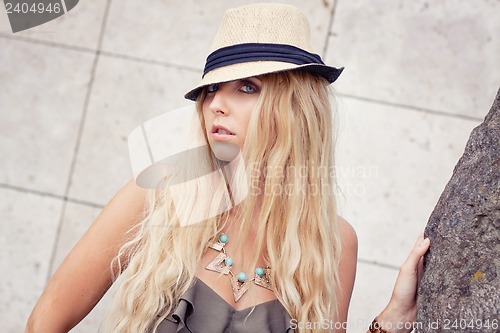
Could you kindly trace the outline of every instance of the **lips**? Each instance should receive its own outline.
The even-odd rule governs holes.
[[[213,134],[228,135],[236,135],[228,129],[220,125],[213,125],[212,128],[212,132]]]

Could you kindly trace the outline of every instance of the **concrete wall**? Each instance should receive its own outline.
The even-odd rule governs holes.
[[[189,103],[181,96],[198,81],[211,41],[224,10],[250,1],[109,1],[82,1],[66,15],[40,26],[13,35],[4,9],[0,10],[0,219],[0,320],[3,332],[19,332],[48,278],[105,204],[132,175],[129,164],[126,137],[137,125],[157,115]],[[500,40],[499,1],[484,1],[311,0],[307,1],[282,1],[299,6],[310,18],[314,45],[327,64],[347,67],[335,86],[338,96],[339,113],[338,172],[343,193],[339,198],[341,213],[356,229],[359,240],[358,274],[350,311],[350,332],[362,331],[388,301],[398,269],[424,226],[463,150],[470,131],[480,123],[490,106],[500,83]],[[111,296],[107,296],[73,332],[96,331]]]

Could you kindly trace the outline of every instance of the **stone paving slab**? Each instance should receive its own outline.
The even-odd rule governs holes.
[[[201,72],[219,23],[226,9],[256,2],[245,0],[229,0],[217,1],[207,4],[200,1],[167,1],[156,0],[145,3],[137,1],[112,1],[103,42],[103,50],[135,57],[163,62],[178,66],[187,66]],[[322,52],[328,34],[333,0],[315,0],[311,1],[267,1],[271,2],[284,2],[298,6],[307,14],[312,23],[312,30],[314,34],[313,43],[318,52]]]
[[[359,240],[359,257],[368,260],[392,265],[403,261],[407,254],[404,250],[422,232],[433,209],[446,184],[450,178],[454,167],[461,155],[471,131],[480,121],[469,120],[421,112],[388,105],[377,104],[350,98],[341,98],[339,104],[339,129],[337,167],[340,185],[344,195],[339,197],[343,215],[356,229]]]
[[[98,63],[92,89],[92,95],[89,102],[78,155],[75,165],[70,192],[70,197],[104,205],[123,184],[133,177],[129,156],[127,139],[129,134],[138,126],[156,116],[191,103],[183,98],[183,94],[193,86],[192,82],[197,82],[199,75],[193,72],[149,63],[132,61],[105,56],[101,56]]]
[[[498,17],[500,1],[390,1],[340,0],[337,5],[326,57],[326,62],[347,67],[337,85],[338,90],[345,94],[466,116],[481,117],[489,109],[500,83],[500,71],[496,70],[500,61],[500,21]]]
[[[0,131],[1,135],[0,150],[2,157],[0,161],[0,183],[27,188],[58,195],[63,195],[67,185],[79,127],[83,112],[85,98],[90,77],[91,68],[94,57],[90,54],[21,41],[0,38],[0,81],[2,85],[0,92]]]
[[[50,260],[52,255],[61,213],[62,203],[60,199],[28,193],[20,192],[16,190],[0,188],[0,249],[0,299],[0,321],[2,325],[2,332],[11,333],[23,332],[26,321],[37,299],[43,290],[48,273]]]

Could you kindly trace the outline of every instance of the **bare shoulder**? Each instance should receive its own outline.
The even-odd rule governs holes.
[[[92,224],[87,232],[81,239],[86,240],[88,245],[92,243],[103,244],[107,244],[115,249],[111,252],[116,252],[125,240],[124,237],[132,227],[142,220],[144,212],[146,208],[147,196],[148,191],[136,185],[135,180],[132,179],[127,182],[106,205]]]
[[[126,183],[124,185],[107,204],[106,207],[110,207],[115,208],[116,204],[119,204],[121,209],[130,210],[130,209],[135,210],[142,210],[146,207],[144,205],[146,201],[148,190],[142,188],[137,185],[133,178]],[[124,204],[133,204],[129,207]]]
[[[358,242],[357,235],[354,228],[352,226],[348,221],[341,216],[337,214],[337,221],[338,221],[342,245],[344,248],[353,249],[355,248],[357,253]]]
[[[340,260],[338,268],[339,278],[339,284],[337,287],[337,293],[338,309],[336,318],[338,322],[343,323],[347,321],[349,305],[354,285],[356,273],[357,260],[358,242],[356,233],[353,227],[342,217],[337,215],[337,219],[339,226],[341,241],[341,251]],[[345,333],[345,329],[336,329],[334,333]]]

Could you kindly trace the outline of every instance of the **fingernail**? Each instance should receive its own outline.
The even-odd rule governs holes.
[[[421,243],[420,246],[426,246],[430,241],[430,239],[429,238],[425,238]]]

